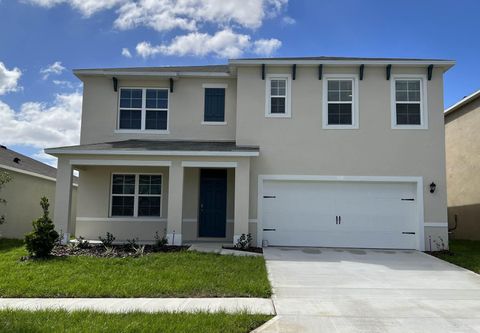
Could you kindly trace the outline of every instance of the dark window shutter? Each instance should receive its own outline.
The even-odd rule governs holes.
[[[209,122],[225,122],[225,88],[205,88],[205,102],[204,117],[204,121]]]

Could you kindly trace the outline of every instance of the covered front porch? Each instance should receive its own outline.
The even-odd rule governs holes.
[[[235,242],[243,234],[251,233],[255,237],[256,225],[249,223],[250,158],[260,155],[257,147],[237,147],[234,142],[141,141],[136,139],[120,142],[50,149],[46,152],[58,157],[58,169],[54,221],[56,227],[68,240],[69,235],[65,232],[71,222],[70,218],[73,169],[79,171],[79,182],[75,236],[95,240],[109,232],[120,242],[136,238],[139,242],[152,242],[157,237],[167,237],[169,244],[179,245],[198,241]]]

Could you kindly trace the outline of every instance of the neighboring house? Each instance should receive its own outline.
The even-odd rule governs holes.
[[[448,205],[448,219],[455,238],[480,240],[480,121],[480,89],[474,93],[464,98],[449,108],[445,112],[446,159],[447,173]]]
[[[454,65],[454,61],[440,60],[311,57],[306,58],[231,59],[227,65],[74,70],[74,74],[84,82],[81,145],[47,149],[46,153],[59,157],[55,225],[65,231],[69,225],[72,169],[78,169],[80,176],[75,235],[93,239],[110,231],[119,241],[138,237],[140,241],[151,241],[157,231],[162,235],[165,230],[170,243],[180,244],[199,240],[234,242],[243,234],[251,233],[258,245],[357,247],[372,248],[433,249],[440,236],[447,243],[447,211],[443,109],[443,73]],[[430,194],[430,184],[437,189]]]
[[[0,198],[6,199],[7,204],[0,204],[0,215],[6,215],[6,222],[0,226],[0,237],[9,238],[23,238],[26,233],[32,231],[32,221],[38,218],[42,215],[42,210],[40,206],[40,200],[42,196],[46,196],[51,204],[50,207],[51,216],[53,217],[55,196],[56,178],[57,169],[11,150],[4,146],[0,146],[0,171],[6,172],[12,176],[12,180],[4,185],[0,192]],[[72,204],[72,219],[68,229],[68,233],[74,233],[75,227],[75,210],[76,204]],[[76,185],[73,192],[73,199],[76,200]],[[77,178],[73,181],[77,184]]]

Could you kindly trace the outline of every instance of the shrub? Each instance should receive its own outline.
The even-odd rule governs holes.
[[[112,233],[107,232],[106,235],[106,237],[104,238],[100,236],[99,235],[99,239],[105,247],[111,247],[113,244],[113,240],[114,242],[115,238]]]
[[[137,244],[138,238],[131,238],[133,239],[128,239],[126,240],[127,244],[127,245],[130,249],[135,250],[137,246]]]
[[[28,253],[32,256],[43,258],[49,256],[59,237],[59,234],[54,229],[54,225],[49,216],[49,203],[47,197],[42,197],[40,202],[43,212],[43,216],[33,222],[33,231],[25,235],[25,242]]]
[[[247,234],[242,234],[237,241],[235,245],[236,248],[243,249],[248,249],[250,246],[251,248],[251,242],[253,238],[251,234],[249,233]]]
[[[77,247],[81,249],[86,249],[90,248],[90,244],[89,241],[84,238],[85,237],[79,236],[81,237],[76,238]]]

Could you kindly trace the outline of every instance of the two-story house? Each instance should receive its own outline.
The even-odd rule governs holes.
[[[227,65],[188,67],[123,68],[113,69],[83,69],[73,71],[84,83],[81,145],[47,149],[47,153],[58,157],[57,195],[54,222],[58,229],[68,230],[71,202],[72,168],[80,172],[75,235],[93,239],[110,231],[119,239],[138,238],[142,241],[151,241],[157,231],[161,236],[165,230],[170,243],[178,244],[201,240],[210,241],[235,242],[241,234],[251,233],[258,245],[390,248],[429,250],[441,238],[447,242],[447,219],[443,106],[443,73],[455,64],[452,60],[313,57],[307,58],[231,59]]]

